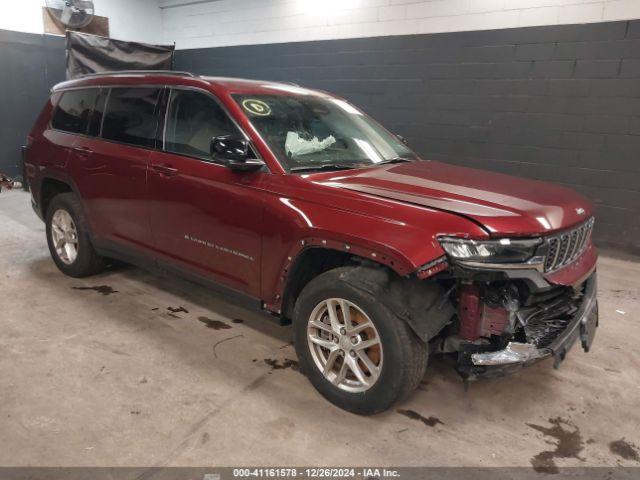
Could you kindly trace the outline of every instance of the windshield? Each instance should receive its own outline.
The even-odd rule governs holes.
[[[232,95],[271,149],[281,162],[292,171],[328,168],[352,168],[392,161],[417,159],[416,155],[397,137],[391,134],[370,118],[343,100],[333,98],[310,95]]]

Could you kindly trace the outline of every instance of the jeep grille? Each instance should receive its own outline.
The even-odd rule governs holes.
[[[588,243],[594,224],[594,218],[592,217],[577,228],[544,238],[547,244],[547,254],[545,264],[545,271],[548,272],[554,271],[570,263],[579,257],[583,252]]]

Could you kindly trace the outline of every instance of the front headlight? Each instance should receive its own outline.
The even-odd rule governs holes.
[[[475,240],[452,237],[440,237],[439,241],[442,247],[451,258],[462,261],[470,262],[493,263],[503,263],[505,264],[525,262],[533,257],[537,248],[542,242],[541,238],[527,239],[511,239],[507,238],[492,240]]]

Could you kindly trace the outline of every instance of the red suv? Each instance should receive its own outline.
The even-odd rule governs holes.
[[[88,76],[56,85],[28,140],[27,167],[35,212],[45,221],[48,244],[55,264],[67,275],[81,277],[99,272],[111,258],[157,268],[245,294],[272,315],[293,324],[295,346],[302,369],[319,392],[339,407],[362,414],[381,412],[409,395],[423,378],[430,353],[449,352],[457,355],[456,369],[466,379],[504,375],[550,355],[558,366],[577,339],[588,352],[597,326],[596,252],[591,240],[593,207],[581,196],[563,187],[421,159],[402,141],[343,98],[285,83],[196,76],[177,72],[122,72]]]

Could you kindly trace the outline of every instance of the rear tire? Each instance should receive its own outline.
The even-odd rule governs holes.
[[[79,278],[95,274],[101,272],[105,266],[104,260],[95,251],[91,242],[86,220],[83,214],[81,204],[74,193],[64,193],[55,196],[51,201],[46,212],[45,220],[47,241],[52,258],[58,269],[68,276]]]
[[[321,274],[306,285],[297,300],[294,310],[294,329],[295,347],[303,371],[317,390],[328,400],[340,408],[357,414],[368,415],[384,411],[406,398],[419,384],[426,370],[428,355],[428,346],[417,337],[406,323],[400,319],[381,302],[356,285],[357,281],[351,275],[348,283],[343,276],[354,269],[350,267],[341,267]],[[358,351],[358,346],[372,345],[379,340],[379,351],[377,345]],[[351,333],[364,328],[370,321],[372,326],[355,335]],[[349,321],[344,319],[343,309],[348,312]],[[366,352],[368,361],[360,356]],[[333,350],[338,350],[338,355],[332,356]],[[333,325],[330,317],[335,313]],[[354,372],[360,368],[360,376]],[[325,366],[331,362],[332,368]]]

